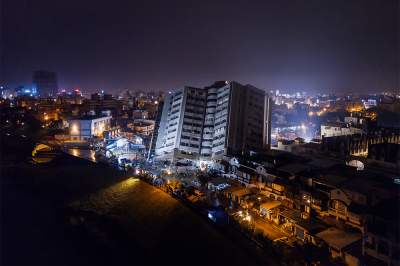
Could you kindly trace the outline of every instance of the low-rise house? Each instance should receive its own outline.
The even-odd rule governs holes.
[[[322,240],[328,245],[331,258],[339,258],[348,265],[352,265],[356,266],[361,264],[360,260],[356,256],[352,255],[354,249],[359,249],[361,248],[360,244],[362,240],[362,234],[354,232],[347,232],[339,229],[335,227],[331,227],[315,235],[317,238]]]
[[[266,183],[266,184],[261,191],[261,193],[273,199],[279,200],[281,201],[285,199],[285,182],[283,179],[279,178],[275,178],[274,181]]]
[[[103,137],[103,132],[111,128],[111,122],[112,116],[85,116],[78,119],[73,119],[68,121],[69,125],[69,133],[71,141],[87,141],[93,137]]]
[[[281,202],[273,200],[268,200],[265,202],[260,204],[260,214],[263,216],[268,220],[273,221],[276,223],[277,223],[278,216],[278,212],[277,208],[281,205]]]
[[[235,174],[236,178],[236,180],[243,184],[250,184],[251,182],[251,180],[254,175],[255,174],[254,169],[241,165],[240,167],[236,169],[233,173]]]
[[[298,205],[301,211],[302,211],[306,212],[310,214],[313,212],[319,215],[323,214],[322,213],[327,211],[328,207],[329,196],[308,186],[303,186],[299,191],[298,198],[297,196],[295,201]]]
[[[292,179],[297,175],[304,171],[310,169],[308,168],[310,167],[303,163],[299,163],[295,162],[297,163],[290,163],[277,168],[280,172],[284,172],[288,174],[289,174],[289,179]]]
[[[329,196],[328,207],[328,211],[321,211],[319,215],[328,215],[342,221],[347,224],[357,228],[362,232],[365,228],[365,216],[368,210],[384,199],[396,195],[396,188],[390,184],[390,179],[386,178],[384,171],[377,173],[370,171],[357,171],[355,168],[347,166],[335,166],[334,168],[326,169],[318,176],[312,179],[312,187],[316,190]]]
[[[133,122],[128,124],[128,127],[134,130],[134,132],[142,135],[149,136],[153,133],[155,125],[155,121],[153,120],[139,119],[135,119]]]
[[[399,228],[400,224],[400,198],[395,198],[383,201],[375,207],[371,213],[367,217],[367,224],[363,240],[363,254],[366,258],[367,264],[372,265],[372,264],[379,265],[392,265],[396,266],[400,265],[400,232]]]
[[[238,207],[245,202],[245,198],[251,194],[250,188],[233,186],[224,190],[224,194],[228,201],[230,207]]]
[[[233,157],[229,160],[228,172],[230,175],[232,179],[236,180],[242,184],[249,185],[252,181],[252,179],[255,179],[257,175],[256,173],[256,169],[246,165],[240,163],[238,159],[239,158]]]
[[[306,241],[312,243],[316,243],[315,235],[325,229],[325,225],[321,222],[317,220],[313,219],[306,214],[299,211],[283,207],[282,207],[278,215],[279,223],[281,227],[285,232],[290,234],[303,241]]]

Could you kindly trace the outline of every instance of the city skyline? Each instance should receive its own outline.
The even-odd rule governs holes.
[[[56,72],[59,78],[59,88],[80,87],[92,91],[103,89],[114,93],[123,89],[156,89],[166,90],[180,88],[186,85],[201,86],[215,80],[236,80],[244,84],[250,84],[266,90],[279,89],[290,92],[305,91],[309,93],[352,92],[375,92],[399,87],[398,16],[396,12],[399,8],[398,1],[338,1],[322,4],[318,1],[282,1],[254,2],[250,5],[244,2],[229,3],[220,1],[207,4],[185,3],[180,1],[135,3],[122,1],[111,7],[104,1],[78,3],[77,1],[7,1],[3,1],[2,34],[3,45],[1,59],[0,83],[13,87],[32,82],[32,72],[42,69]]]
[[[358,266],[381,265],[400,266],[400,0],[217,0],[194,1],[182,0],[90,0],[0,0],[0,164],[1,210],[0,265],[337,265]]]

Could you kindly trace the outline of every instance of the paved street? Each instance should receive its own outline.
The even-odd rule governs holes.
[[[259,216],[255,216],[254,219],[255,225],[257,229],[261,229],[263,231],[264,235],[268,237],[269,239],[273,240],[286,236],[286,235],[276,228],[270,223],[264,220],[260,217]]]

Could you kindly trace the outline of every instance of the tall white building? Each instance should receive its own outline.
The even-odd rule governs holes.
[[[236,82],[219,81],[208,87],[202,88],[185,87],[167,95],[163,107],[155,150],[156,159],[169,160],[184,158],[208,160],[216,159],[229,154],[243,154],[253,151],[257,151],[269,147],[270,141],[270,101],[265,92],[250,85],[242,85]]]

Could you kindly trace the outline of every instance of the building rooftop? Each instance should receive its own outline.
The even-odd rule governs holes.
[[[307,163],[309,165],[314,168],[319,168],[321,169],[330,168],[338,164],[338,162],[332,160],[327,158],[327,159],[313,157],[311,161]],[[315,145],[320,145],[318,144],[317,144]]]
[[[270,201],[265,202],[260,205],[260,208],[264,208],[265,209],[270,210],[277,207],[281,205],[281,202],[273,200],[268,200]]]
[[[296,163],[290,163],[285,165],[278,168],[281,171],[283,171],[293,175],[297,174],[303,171],[308,169],[309,168],[308,166],[304,164],[298,163],[294,162]]]
[[[381,169],[381,171],[367,169],[359,172],[356,168],[340,164],[337,164],[330,168],[322,169],[317,175],[316,181],[322,182],[328,185],[334,186],[339,188],[351,190],[363,193],[368,193],[374,190],[385,190],[389,192],[395,192],[396,188],[393,184],[392,180],[393,174],[384,170],[386,169]]]
[[[103,115],[99,114],[101,115],[85,115],[70,119],[71,120],[93,120],[103,118],[112,118],[111,116]]]
[[[323,126],[330,127],[334,127],[347,128],[351,126],[349,125],[351,124],[340,121],[329,121],[322,125]]]
[[[241,197],[246,195],[251,194],[251,190],[247,188],[241,187],[243,188],[241,188],[231,191],[232,195],[234,195],[238,197]]]
[[[150,126],[155,124],[155,121],[153,120],[137,119],[136,118],[133,122],[134,126]]]
[[[333,247],[338,250],[341,250],[358,241],[362,239],[362,235],[358,233],[348,232],[338,229],[335,227],[331,227],[326,230],[316,234],[317,237],[325,241],[329,246]]]

